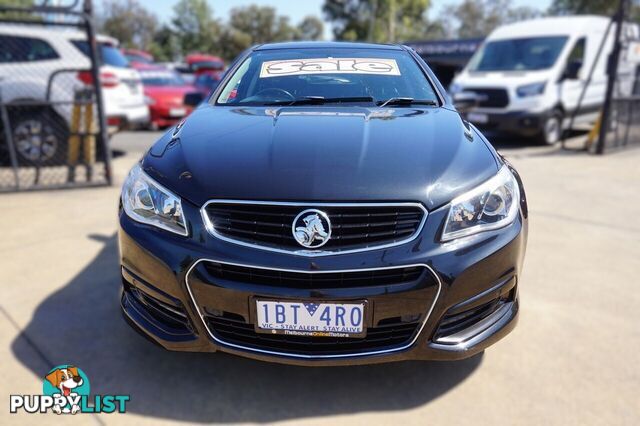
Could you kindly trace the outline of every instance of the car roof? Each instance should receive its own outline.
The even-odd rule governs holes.
[[[260,45],[255,47],[254,50],[267,50],[290,49],[311,49],[334,48],[357,49],[375,49],[398,50],[402,50],[401,45],[367,43],[347,42],[334,42],[312,41],[305,41],[303,42],[292,42],[272,43]]]
[[[489,35],[488,39],[498,39],[520,37],[566,35],[581,34],[600,30],[604,30],[610,21],[610,18],[594,15],[584,15],[580,16],[572,16],[546,17],[523,21],[501,26]]]
[[[69,40],[87,40],[87,33],[74,28],[52,27],[46,27],[28,24],[2,24],[0,27],[0,33],[19,36],[30,36],[46,38],[53,36],[60,37]],[[119,42],[116,38],[100,34],[96,34],[96,41],[102,43],[107,43],[114,46],[118,46]]]

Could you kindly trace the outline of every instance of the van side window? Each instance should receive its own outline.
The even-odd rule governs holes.
[[[585,58],[586,38],[582,38],[577,41],[569,55],[568,60],[568,64],[575,61],[579,61],[584,63]]]
[[[57,52],[46,42],[40,39],[28,37],[7,36],[3,35],[0,38],[0,63],[25,62],[48,60],[60,58]]]

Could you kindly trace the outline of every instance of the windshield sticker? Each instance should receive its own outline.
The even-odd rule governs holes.
[[[310,74],[370,74],[381,75],[400,76],[401,74],[396,61],[393,59],[365,58],[317,58],[313,59],[280,60],[263,62],[261,67],[260,78],[301,75]]]

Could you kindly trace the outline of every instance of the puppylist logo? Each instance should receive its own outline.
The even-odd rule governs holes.
[[[10,395],[10,413],[16,413],[19,409],[29,413],[40,413],[53,412],[57,414],[94,413],[110,413],[117,412],[122,413],[126,412],[126,404],[130,399],[130,395],[95,395],[91,401],[89,379],[81,369],[72,365],[61,365],[52,369],[43,380],[43,395]]]

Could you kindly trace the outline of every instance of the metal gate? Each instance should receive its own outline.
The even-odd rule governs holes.
[[[608,72],[609,78],[606,97],[603,109],[601,125],[599,131],[598,143],[594,146],[594,151],[599,154],[618,149],[634,146],[640,147],[640,29],[637,24],[631,24],[627,22],[631,2],[627,0],[620,0],[617,12],[613,18],[616,25],[616,29],[614,49],[609,58]]]
[[[8,0],[0,5],[0,191],[14,191],[110,185],[111,181],[110,156],[100,82],[100,58],[92,20],[92,5],[90,0],[58,0],[54,2],[43,0]]]

